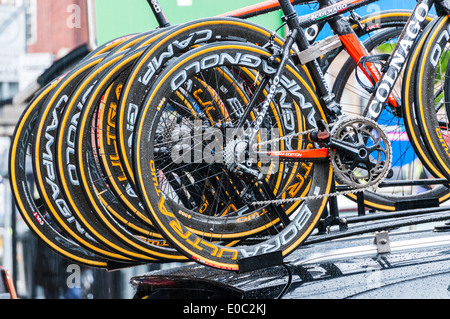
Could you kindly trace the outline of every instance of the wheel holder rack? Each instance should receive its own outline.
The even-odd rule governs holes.
[[[371,211],[367,214],[364,202],[364,192],[356,192],[357,216],[342,218],[340,216],[337,197],[330,197],[329,202],[329,209],[324,212],[324,216],[318,225],[319,233],[324,234],[330,226],[338,225],[341,231],[348,229],[348,224],[354,223],[396,218],[426,214],[437,212],[450,210],[450,207],[440,207],[438,198],[429,198],[418,201],[402,201],[396,204],[396,211],[390,212],[377,212]],[[415,186],[436,185],[440,184],[449,187],[450,192],[450,185],[447,179],[428,179],[430,180],[385,181],[378,186],[382,188],[397,186]],[[333,182],[332,191],[343,191],[350,189],[345,186],[337,185]]]
[[[306,246],[328,241],[369,233],[382,232],[401,227],[426,223],[450,220],[450,207],[440,207],[437,199],[433,198],[422,200],[420,205],[417,201],[413,202],[414,206],[420,208],[412,209],[407,207],[413,207],[409,205],[398,206],[399,210],[392,212],[386,212],[382,211],[366,213],[366,208],[364,202],[364,192],[356,193],[357,199],[357,216],[346,217],[344,218],[340,217],[337,196],[330,197],[328,202],[329,207],[325,212],[317,227],[319,233],[310,236],[301,246]],[[243,259],[239,261],[240,269],[239,273],[244,273],[260,269],[284,264],[283,257],[280,252],[273,252]],[[387,181],[380,184],[379,187],[405,186],[435,185],[439,184],[444,185],[450,188],[449,180],[444,179],[432,179],[428,180],[396,181]],[[107,269],[111,271],[125,268],[130,268],[129,264],[110,262]],[[339,191],[348,190],[346,186],[336,185],[334,182],[331,191]],[[331,230],[331,226],[339,226],[339,230]],[[349,227],[350,224],[361,224]],[[133,266],[142,265],[142,263],[137,263]]]
[[[417,201],[411,202],[415,205],[401,205],[396,208],[399,210],[392,212],[372,212],[366,215],[366,208],[364,202],[364,193],[360,191],[357,195],[357,216],[341,218],[339,214],[338,202],[336,197],[330,197],[329,202],[329,209],[324,212],[324,216],[317,227],[319,231],[318,234],[312,235],[301,245],[306,246],[328,241],[359,235],[370,233],[386,232],[400,227],[450,220],[450,207],[439,207],[439,203],[438,199],[434,198],[423,200],[419,204]],[[283,258],[272,253],[260,255],[254,257],[246,258],[240,263],[244,268],[238,272],[242,273],[256,270],[270,266],[280,265],[284,264]],[[449,181],[445,179],[432,179],[428,180],[394,181],[387,181],[380,184],[379,187],[405,186],[435,185],[439,184],[444,185],[450,188]],[[349,188],[332,183],[332,192],[336,190],[341,191]],[[339,226],[338,230],[330,231],[331,226]],[[350,224],[356,224],[360,222],[360,225],[349,227]],[[409,208],[414,206],[419,208],[413,209]]]

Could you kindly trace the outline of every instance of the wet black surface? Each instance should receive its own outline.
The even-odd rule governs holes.
[[[450,298],[450,232],[434,232],[435,225],[423,225],[417,230],[402,229],[389,231],[389,242],[392,252],[379,254],[374,243],[374,234],[359,235],[349,238],[317,243],[300,248],[287,258],[284,265],[276,266],[240,274],[206,267],[196,264],[185,264],[180,267],[162,271],[157,271],[132,278],[131,283],[137,290],[136,298],[179,298],[220,299],[224,298],[275,299],[280,297],[284,299],[335,299],[352,298],[375,299],[429,299]]]

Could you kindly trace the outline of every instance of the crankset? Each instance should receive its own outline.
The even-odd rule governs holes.
[[[392,151],[390,142],[382,127],[372,120],[363,117],[351,118],[344,116],[334,123],[331,130],[324,121],[317,121],[317,128],[308,132],[297,133],[300,135],[309,135],[309,139],[318,144],[319,149],[307,149],[287,151],[273,151],[267,152],[272,156],[284,161],[318,161],[327,159],[331,161],[337,181],[341,184],[347,185],[354,190],[359,190],[377,185],[391,173]],[[260,181],[262,176],[258,170],[245,163],[243,155],[248,144],[242,141],[234,141],[225,148],[225,161],[228,165],[228,169],[232,167],[242,175],[251,176],[254,181]],[[242,160],[236,161],[237,156]]]
[[[383,129],[375,122],[369,119],[361,117],[357,118],[349,118],[342,115],[339,120],[334,123],[331,130],[325,122],[321,121],[317,122],[317,128],[306,132],[299,132],[295,136],[308,135],[309,140],[317,144],[320,148],[313,149],[286,151],[268,152],[282,160],[290,160],[302,162],[311,162],[327,160],[331,162],[336,180],[339,184],[348,186],[348,190],[323,194],[289,198],[281,198],[256,201],[251,204],[256,205],[279,204],[310,199],[314,199],[360,192],[377,186],[391,173],[392,153],[391,145]]]
[[[392,160],[392,150],[391,145],[384,130],[375,122],[366,118],[348,118],[337,122],[330,134],[330,139],[327,145],[330,149],[330,158],[337,181],[347,185],[354,189],[359,189],[373,186],[378,184],[389,174]]]

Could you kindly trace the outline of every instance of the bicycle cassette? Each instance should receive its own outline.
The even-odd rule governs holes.
[[[337,147],[331,146],[330,157],[337,182],[344,184],[354,189],[360,189],[375,186],[382,182],[390,170],[392,159],[392,151],[391,144],[382,128],[375,122],[366,118],[345,118],[334,125],[331,134],[332,139]]]

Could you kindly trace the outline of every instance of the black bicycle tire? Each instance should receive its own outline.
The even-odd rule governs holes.
[[[187,260],[178,254],[176,250],[166,245],[162,239],[160,244],[155,244],[156,239],[150,239],[154,236],[149,233],[146,240],[137,237],[114,224],[114,220],[104,213],[102,203],[110,213],[114,208],[120,214],[120,208],[124,213],[126,209],[118,201],[115,205],[106,198],[118,200],[110,189],[106,189],[99,194],[95,194],[95,186],[88,179],[87,167],[91,161],[87,158],[86,154],[90,152],[88,144],[92,119],[95,117],[95,112],[104,93],[117,78],[120,74],[124,73],[128,74],[130,68],[139,56],[146,48],[143,47],[132,51],[128,55],[113,57],[105,63],[96,67],[79,85],[79,92],[75,93],[73,99],[69,104],[69,109],[75,105],[83,105],[78,121],[75,142],[75,147],[76,165],[82,188],[87,197],[93,211],[105,224],[120,240],[126,243],[141,253],[161,260],[182,261]],[[127,63],[120,63],[120,67],[114,64],[120,60],[127,60]],[[89,91],[89,97],[84,101],[82,101],[83,97]],[[99,180],[94,175],[92,180]]]
[[[97,252],[88,249],[82,245],[77,247],[80,243],[76,240],[72,242],[73,238],[67,239],[61,236],[60,232],[53,229],[43,217],[44,214],[39,211],[41,208],[32,205],[30,200],[27,200],[24,205],[20,195],[15,195],[16,204],[20,209],[20,211],[28,225],[36,234],[41,239],[45,241],[48,246],[68,258],[81,263],[94,267],[109,268],[108,262],[112,261],[116,263],[122,263],[126,265],[130,259],[108,252],[104,253],[107,249],[101,248]],[[33,108],[34,117],[37,121],[41,111],[41,107],[48,95],[52,90],[48,91],[44,89],[40,91],[46,91],[46,95],[37,94],[30,104],[29,108],[22,116],[22,121],[27,121],[23,119],[28,116],[29,109]],[[14,167],[15,159],[13,153],[14,153],[12,145],[10,164],[10,170],[11,176],[16,176],[16,171]],[[53,89],[63,77],[57,79],[47,86]],[[20,121],[16,129],[15,137],[20,137]],[[30,210],[30,204],[32,213],[34,218],[27,217],[27,209]],[[43,232],[36,227],[36,220],[44,230]],[[95,51],[90,54],[91,58],[95,57],[99,51]],[[115,41],[114,46],[120,45],[123,41]],[[32,196],[27,194],[24,188],[25,198],[31,198]],[[44,202],[45,212],[48,213],[48,208]],[[56,222],[51,213],[52,223]],[[68,245],[68,252],[64,251],[66,245]],[[40,107],[33,107],[37,102]],[[18,186],[19,183],[12,182]],[[51,233],[47,236],[45,233]],[[87,253],[87,257],[83,256]],[[92,258],[92,261],[87,259]],[[65,231],[62,232],[67,235]]]
[[[101,45],[90,52],[80,63],[90,59],[91,58],[98,55],[103,54],[109,53],[113,50],[117,50],[117,46],[119,46],[126,42],[128,42],[131,38],[135,38],[139,37],[143,35],[145,36],[145,34],[140,33],[136,33],[134,34],[130,34],[116,38],[106,43]]]
[[[448,36],[447,26],[450,24],[449,16],[442,16],[428,35],[423,47],[417,68],[416,98],[415,109],[422,138],[423,138],[428,150],[443,176],[449,179],[450,175],[450,154],[448,154],[448,147],[440,128],[440,124],[436,116],[436,111],[434,107],[434,89],[435,81],[434,77],[439,60],[448,40],[443,37],[445,31]],[[434,66],[433,61],[437,61]],[[448,124],[448,118],[446,120]]]
[[[12,194],[19,212],[31,231],[50,248],[62,256],[78,263],[97,268],[107,268],[109,260],[95,254],[63,236],[58,230],[51,226],[45,217],[46,212],[41,210],[36,205],[27,184],[26,178],[25,163],[26,146],[31,142],[32,134],[39,112],[40,104],[45,96],[55,87],[56,81],[49,84],[36,94],[35,98],[30,102],[26,109],[22,114],[16,126],[10,150],[9,168],[10,180]]]
[[[83,44],[70,52],[65,56],[57,60],[47,69],[38,77],[37,82],[42,86],[46,85],[56,78],[60,76],[67,70],[71,68],[85,58],[90,52],[89,48],[87,44]]]
[[[72,102],[78,98],[81,90],[78,86],[74,93],[69,99],[61,115],[60,124],[57,131],[56,150],[56,170],[61,183],[61,188],[66,198],[66,202],[73,212],[79,223],[90,233],[92,237],[104,244],[112,250],[131,259],[139,261],[155,261],[153,257],[145,256],[132,249],[113,234],[110,231],[94,213],[89,202],[85,196],[84,191],[80,186],[81,180],[85,177],[77,175],[77,169],[74,163],[70,161],[74,156],[74,149],[69,147],[67,141],[68,136],[71,136],[70,143],[74,143],[77,122],[76,117],[80,114],[75,112],[76,106],[74,107]],[[123,52],[116,55],[122,56]]]
[[[170,201],[171,209],[176,212],[183,212],[176,217],[190,228],[193,233],[200,234],[208,233],[211,238],[233,240],[249,235],[249,229],[264,229],[266,221],[261,224],[262,220],[259,215],[264,215],[268,218],[278,218],[264,212],[271,208],[262,208],[258,215],[254,212],[248,213],[241,212],[237,217],[234,213],[235,209],[231,208],[238,202],[224,204],[231,200],[228,196],[222,201],[218,198],[220,186],[218,190],[211,185],[214,189],[213,202],[209,203],[207,199],[201,199],[201,203],[197,203],[201,210],[193,210],[184,205],[180,205]],[[271,173],[266,182],[274,181],[276,183],[271,185],[275,191],[273,196],[280,196],[284,199],[302,197],[309,192],[310,182],[311,163],[293,163],[288,166],[282,160],[277,169]],[[271,103],[268,113],[272,116],[275,124],[272,128],[278,131],[281,137],[301,131],[305,120],[301,118],[301,110],[297,102],[283,106],[282,110],[276,107],[276,103]],[[212,86],[211,91],[216,92],[215,85],[226,88],[227,93],[220,92],[219,100],[228,101],[230,94],[238,95],[247,90],[240,88],[249,85],[244,83],[231,84],[233,80],[218,84],[218,70],[213,70],[215,76],[210,77],[208,84]],[[240,68],[238,78],[251,85],[255,83],[255,74],[246,68]],[[283,204],[283,212],[288,216],[294,212],[301,201],[289,201]],[[190,178],[195,178],[192,174],[204,171],[208,168],[202,168],[202,164],[195,164],[188,169]],[[196,194],[189,191],[189,186],[184,183],[181,193],[174,190],[180,197],[185,192],[189,192],[192,199]],[[279,88],[279,94],[283,96],[296,94],[285,88]],[[224,203],[220,210],[214,209],[208,213],[212,203],[218,205]],[[197,89],[203,89],[201,82],[197,87],[194,83],[197,79],[193,79],[190,86]],[[208,187],[204,186],[204,190],[197,193],[202,197],[206,197]],[[205,104],[209,96],[202,95],[199,105]],[[293,84],[282,83],[295,91],[299,86]],[[283,152],[286,148],[287,141],[278,145]],[[251,99],[243,97],[244,106]],[[183,104],[186,98],[182,97],[178,103]],[[231,110],[227,111],[225,106],[224,112],[230,116]],[[217,93],[213,93],[209,98],[214,99]],[[286,179],[279,179],[284,175],[290,176]],[[200,176],[200,181],[209,179]],[[187,103],[185,107],[192,109]],[[295,144],[288,149],[295,148]],[[207,183],[214,183],[213,179]],[[220,104],[214,107],[220,108]],[[179,95],[184,94],[180,91]]]
[[[128,77],[128,72],[122,72],[119,76],[105,93],[98,111],[97,134],[97,145],[100,159],[99,162],[107,180],[109,186],[123,206],[144,223],[150,227],[154,227],[151,221],[148,217],[138,195],[134,192],[134,187],[130,184],[123,171],[117,148],[115,119],[122,87]]]
[[[64,191],[68,205],[74,213],[74,215],[83,226],[95,239],[100,241],[113,250],[121,254],[128,254],[127,257],[142,262],[154,262],[159,261],[152,257],[145,256],[139,252],[131,250],[129,246],[126,245],[109,232],[107,228],[92,216],[88,215],[83,215],[80,211],[90,211],[90,204],[86,202],[82,190],[76,189],[71,189],[71,191],[75,191],[75,194],[71,193],[68,191],[66,182],[68,181],[64,179],[65,167],[58,166],[57,172],[61,182],[61,187]],[[113,49],[109,54],[109,57],[115,53],[117,55],[123,55],[131,46],[135,46],[142,43],[134,41],[136,39],[130,39],[125,47],[121,43],[120,48],[120,53],[118,48]],[[61,124],[58,130],[58,137],[57,141],[61,142],[59,138],[61,131],[65,131]],[[73,196],[78,196],[76,202],[72,202]],[[83,218],[87,216],[90,219],[90,223]],[[147,41],[150,41],[151,37],[147,37]],[[57,156],[57,160],[64,156]],[[67,111],[66,108],[63,113]],[[56,149],[55,155],[58,151]]]
[[[406,66],[405,75],[405,83],[403,87],[402,98],[403,102],[403,116],[406,120],[406,124],[408,127],[407,131],[409,135],[409,139],[414,141],[412,144],[416,152],[428,170],[432,173],[435,178],[445,178],[436,162],[431,155],[430,152],[421,132],[421,126],[419,122],[419,114],[416,106],[417,102],[416,95],[416,91],[419,71],[418,68],[418,63],[424,49],[424,45],[432,29],[439,23],[440,19],[435,19],[426,30],[426,35],[423,36],[417,41],[410,58]],[[450,194],[447,194],[447,196],[439,197],[439,202],[441,203],[447,200]]]
[[[87,175],[83,168],[86,167],[86,159],[82,155],[86,153],[86,139],[85,128],[88,126],[89,118],[92,117],[92,111],[94,105],[99,102],[99,97],[104,95],[99,91],[95,91],[93,94],[91,91],[91,97],[85,105],[83,110],[82,115],[79,120],[79,128],[77,138],[78,142],[76,151],[78,155],[77,159],[78,163],[77,167],[80,171],[80,176],[85,176]],[[130,53],[128,57],[118,61],[116,65],[113,67],[110,67],[116,71],[119,71],[124,68],[127,68],[131,62],[137,58],[140,54],[141,50],[137,50]],[[87,196],[90,198],[89,202],[91,203],[95,202],[96,199],[92,191],[88,191]],[[110,81],[112,80],[106,78],[112,74],[102,76],[101,83],[100,82],[96,85],[104,84],[102,83]],[[84,191],[88,190],[90,185],[83,179],[84,187]],[[295,203],[291,204],[294,208]],[[95,74],[99,73],[95,70]],[[109,170],[105,173],[109,174]],[[98,206],[93,208],[98,209]],[[84,112],[91,112],[90,114]],[[223,236],[219,235],[218,237]]]
[[[418,117],[415,108],[416,99],[415,95],[417,82],[418,64],[423,48],[423,46],[431,29],[438,23],[439,19],[435,19],[424,29],[423,33],[416,42],[412,50],[411,56],[405,67],[405,74],[404,78],[405,82],[403,86],[402,96],[403,116],[406,120],[407,131],[409,139],[415,141],[411,144],[415,149],[416,153],[429,171],[437,178],[444,178],[440,171],[432,160],[432,158],[425,143],[422,139],[418,122]]]
[[[60,183],[55,171],[54,162],[56,156],[53,147],[56,138],[55,134],[57,127],[57,117],[56,112],[61,111],[63,101],[72,91],[76,86],[76,80],[83,77],[90,69],[84,65],[91,65],[100,62],[106,56],[102,55],[83,63],[73,70],[62,79],[48,95],[47,99],[43,101],[37,122],[37,130],[34,143],[33,170],[35,177],[38,192],[44,204],[56,223],[75,241],[86,248],[103,255],[106,257],[126,260],[128,259],[114,253],[107,249],[92,237],[74,218],[73,213],[68,206],[64,196],[61,191]],[[52,117],[47,116],[51,111]]]
[[[130,196],[129,191],[135,193],[135,188],[131,185],[126,177],[120,164],[120,159],[117,151],[116,140],[116,130],[113,121],[99,117],[104,123],[108,122],[107,125],[99,128],[99,141],[106,144],[112,140],[114,141],[107,152],[106,148],[104,151],[109,153],[115,158],[114,163],[112,161],[108,162],[106,159],[102,161],[106,176],[109,177],[108,181],[112,190],[115,192],[119,199],[123,200],[123,204],[130,209],[137,212],[140,210],[146,211],[142,206],[141,200],[137,194]],[[296,196],[299,192],[301,193],[304,187],[296,187],[296,192],[292,191],[291,190],[292,196]],[[117,106],[115,105],[113,110],[110,112],[109,116],[115,116]],[[112,177],[120,176],[121,180],[120,181],[114,178]],[[105,98],[107,98],[109,94],[105,94]],[[105,111],[108,106],[105,104]],[[113,172],[115,168],[117,172]],[[207,196],[204,192],[203,195]],[[245,94],[243,91],[241,94]],[[119,96],[119,93],[115,94]]]
[[[204,242],[196,235],[189,231],[165,205],[165,201],[160,192],[151,182],[151,165],[146,163],[152,158],[151,153],[145,153],[152,149],[142,141],[141,136],[150,136],[149,132],[152,130],[149,124],[157,109],[154,104],[164,103],[164,99],[158,95],[160,88],[170,85],[168,79],[176,68],[191,57],[198,56],[213,49],[243,49],[244,44],[210,44],[191,51],[175,61],[161,74],[147,98],[138,121],[137,129],[141,133],[134,136],[137,185],[146,206],[151,212],[156,225],[164,236],[181,252],[192,259],[209,266],[219,268],[238,271],[240,267],[238,262],[242,258],[256,255],[264,250],[267,254],[272,249],[285,256],[291,252],[310,234],[321,215],[327,199],[308,201],[302,208],[314,213],[308,217],[314,216],[305,223],[306,227],[299,227],[300,232],[295,225],[299,218],[304,217],[303,213],[299,213],[294,223],[287,227],[281,234],[287,234],[291,231],[295,231],[295,236],[282,244],[280,240],[280,235],[276,235],[267,240],[257,244],[248,246],[238,246],[231,248]],[[328,192],[331,185],[331,171],[329,163],[316,163],[314,174],[315,182],[326,184],[320,186],[313,182],[312,189],[321,194]],[[258,52],[258,54],[270,54],[258,47],[245,44],[246,52]],[[315,114],[316,118],[325,118],[325,114],[316,99],[315,105],[319,108]],[[315,95],[309,86],[309,94]],[[154,209],[155,203],[158,203],[158,209]],[[302,82],[308,88],[307,81]],[[176,230],[168,230],[173,226]]]
[[[98,49],[97,52],[109,52],[112,54],[127,48],[131,47],[130,52],[141,47],[147,45],[156,40],[155,36],[161,35],[171,29],[166,27],[164,30],[152,30],[136,34],[129,35],[114,40]],[[140,207],[139,203],[135,203],[129,196],[123,196],[123,194],[128,194],[121,191],[118,181],[115,178],[114,174],[110,175],[111,167],[107,161],[100,161],[101,166],[106,173],[108,180],[120,201],[134,214],[133,219],[136,218],[139,220],[139,224],[144,223],[140,226],[150,227],[150,230],[154,230],[150,220],[145,216],[145,212],[135,207]],[[136,232],[137,234],[149,232],[144,229],[138,225],[129,224]],[[157,239],[163,239],[160,235],[156,233],[151,234]]]
[[[197,21],[191,22],[181,26],[172,29],[170,33],[159,43],[152,45],[144,55],[147,60],[153,59],[154,55],[160,54],[165,59],[159,61],[159,65],[162,65],[171,57],[178,52],[169,46],[174,42],[187,43],[186,39],[177,37],[180,34],[184,35],[187,39],[192,41],[193,35],[198,31],[203,37],[204,31],[204,26],[209,27],[212,20],[217,30],[217,36],[212,39],[224,41],[226,36],[236,39],[238,35],[243,42],[247,41],[245,35],[254,42],[260,42],[269,41],[272,34],[269,30],[263,29],[258,25],[234,19],[224,19],[208,18]],[[145,97],[145,93],[149,89],[138,85],[130,79],[127,84],[131,88],[132,92],[126,90],[126,86],[122,91],[120,104],[117,118],[119,123],[116,124],[119,134],[118,141],[124,141],[126,138],[119,138],[124,131],[119,124],[121,119],[120,114],[125,114],[122,102],[123,97],[126,97],[135,100],[143,100]],[[146,70],[142,70],[141,66],[146,64],[142,57],[134,70],[135,73],[134,77],[137,78],[145,76]],[[233,29],[231,33],[221,25],[225,22],[233,26],[237,25],[242,27],[239,29]],[[133,172],[131,175],[127,169],[123,167],[126,176],[129,181],[132,181]],[[124,152],[120,152],[120,145],[119,147],[119,156],[122,161]],[[276,38],[278,44],[282,44],[281,38]],[[169,58],[166,53],[166,51],[173,53]],[[122,123],[122,127],[126,127],[128,124]],[[248,25],[253,30],[249,33]],[[131,147],[130,152],[126,151],[128,157],[131,152]],[[179,50],[179,53],[187,50]],[[192,26],[197,25],[197,29]],[[134,182],[129,183],[134,186]]]
[[[54,142],[46,142],[47,135],[53,141],[57,140],[57,130],[56,126],[51,132],[46,132],[45,127],[54,126],[55,122],[59,124],[62,110],[65,108],[67,102],[81,79],[96,65],[102,61],[110,54],[123,51],[139,43],[152,32],[141,36],[124,38],[123,41],[115,41],[113,46],[110,46],[106,52],[97,56],[93,54],[90,59],[86,59],[74,70],[67,75],[61,82],[60,87],[55,90],[46,102],[47,106],[43,108],[39,123],[39,127],[35,143],[34,170],[40,193],[49,211],[53,213],[55,219],[61,227],[71,234],[72,238],[83,244],[87,248],[99,251],[107,256],[112,256],[119,260],[128,260],[129,258],[110,251],[104,250],[98,240],[95,240],[89,232],[86,233],[86,227],[81,227],[79,218],[73,208],[75,206],[67,204],[67,197],[59,191],[62,189],[59,176],[53,176],[55,180],[50,176],[42,177],[49,173],[47,166],[43,164],[43,151],[47,151],[51,153],[56,157],[56,147]],[[49,195],[55,188],[59,189],[57,198]],[[69,222],[74,216],[77,221],[77,226],[73,221]],[[56,104],[56,101],[61,98],[66,100]],[[53,180],[50,185],[43,181],[48,181]],[[105,52],[105,50],[99,50],[98,53]],[[56,108],[60,108],[58,113]],[[51,119],[49,113],[53,116]],[[41,147],[41,138],[43,147]],[[65,203],[58,205],[57,203]]]

